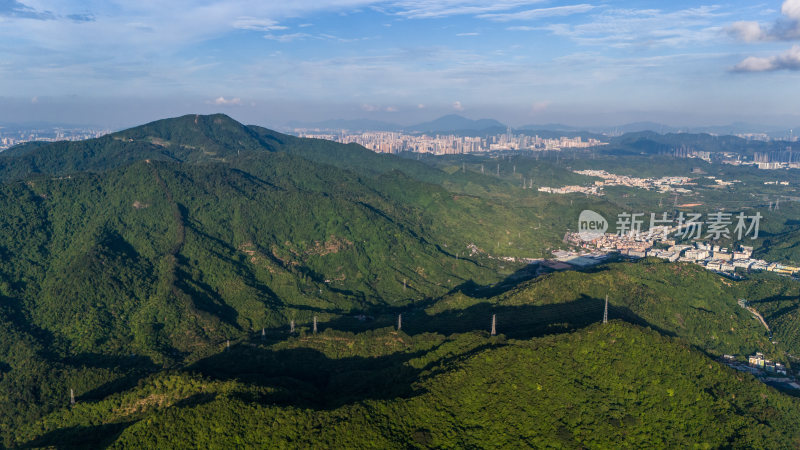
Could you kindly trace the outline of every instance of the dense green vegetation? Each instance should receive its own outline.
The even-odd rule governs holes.
[[[797,401],[709,360],[709,356],[761,351],[792,364],[800,351],[797,335],[798,287],[791,279],[762,276],[734,283],[695,266],[651,261],[607,264],[592,270],[551,273],[534,279],[535,269],[502,257],[544,257],[557,247],[584,208],[611,216],[659,198],[611,193],[607,199],[539,194],[535,187],[590,183],[594,180],[571,172],[581,161],[481,156],[410,159],[376,154],[358,146],[296,138],[253,126],[244,126],[223,115],[191,116],[152,123],[90,141],[24,145],[0,154],[0,428],[1,446],[147,446],[404,446],[436,447],[546,445],[574,447],[693,445],[708,446],[797,445]],[[775,213],[766,225],[761,252],[793,258],[794,204]],[[765,316],[777,344],[754,317],[736,303],[744,297]],[[607,293],[613,323],[598,327]],[[492,314],[497,316],[499,336],[487,336]],[[78,404],[69,406],[69,390],[74,390]],[[402,332],[392,330],[402,313]],[[321,332],[310,330],[316,317]],[[711,189],[703,198],[717,201]]]
[[[518,446],[597,447],[626,446],[648,448],[665,446],[734,447],[789,447],[797,445],[800,402],[714,362],[679,341],[621,322],[613,322],[572,333],[525,340],[513,340],[480,332],[444,336],[436,334],[409,335],[385,330],[359,334],[328,332],[271,345],[245,343],[179,372],[166,373],[143,380],[136,388],[97,402],[83,401],[19,431],[16,442],[44,445],[68,442],[119,447],[231,446],[426,447]]]
[[[500,323],[516,329],[524,319],[523,312],[529,310],[534,323],[538,314],[542,325],[575,319],[585,314],[590,315],[585,320],[590,324],[602,316],[604,298],[608,294],[610,306],[610,316],[657,329],[666,334],[685,338],[688,342],[714,355],[731,354],[745,355],[761,349],[772,349],[765,328],[737,303],[737,295],[748,289],[737,285],[700,267],[689,264],[671,264],[657,260],[648,259],[635,264],[627,263],[608,264],[587,272],[568,271],[555,273],[522,283],[513,289],[490,299],[491,305],[504,311],[497,316]],[[463,294],[446,297],[431,307],[430,312],[437,312],[479,307],[484,300]],[[557,317],[546,317],[545,310],[562,305]]]

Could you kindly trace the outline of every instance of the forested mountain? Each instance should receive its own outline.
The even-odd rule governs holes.
[[[523,266],[500,256],[542,257],[557,245],[581,210],[611,208],[606,202],[581,198],[547,197],[500,178],[462,169],[444,170],[420,161],[376,154],[358,146],[298,138],[236,122],[224,115],[188,116],[152,123],[88,141],[24,145],[0,154],[0,441],[5,446],[71,445],[174,446],[180,443],[329,446],[365,445],[458,446],[560,443],[568,448],[624,442],[637,446],[671,442],[737,446],[768,439],[781,444],[796,443],[798,402],[713,362],[706,355],[751,352],[771,345],[759,323],[735,303],[740,296],[763,302],[782,344],[774,350],[798,352],[792,319],[797,313],[795,285],[756,280],[734,284],[691,266],[652,262],[608,264],[594,271],[555,273],[533,279]],[[598,326],[605,294],[610,294],[613,324]],[[500,337],[487,335],[491,316],[496,315]],[[566,398],[575,414],[552,413]],[[721,421],[724,425],[711,432],[691,432]],[[550,169],[524,168],[544,178]],[[656,416],[649,413],[652,404],[662,405]]]
[[[260,128],[241,126],[224,115],[171,118],[90,141],[21,146],[1,155],[4,183],[0,188],[0,289],[4,338],[0,366],[5,394],[0,400],[5,432],[28,418],[61,403],[69,378],[80,391],[128,377],[128,372],[178,364],[216,351],[221,343],[262,329],[309,323],[315,315],[322,322],[337,314],[366,312],[375,307],[395,307],[446,293],[465,283],[491,284],[499,280],[496,263],[484,254],[468,257],[468,244],[488,247],[511,230],[520,235],[539,212],[531,206],[518,210],[474,196],[453,194],[440,186],[411,178],[439,181],[448,174],[418,162],[377,155],[362,148],[314,140],[302,140]],[[484,229],[493,220],[505,222],[505,228]],[[148,363],[126,364],[130,355]],[[550,236],[528,249],[544,248]],[[495,217],[473,219],[489,213]]]
[[[792,447],[796,445],[800,402],[718,364],[678,340],[625,323],[596,324],[573,333],[518,340],[476,332],[449,335],[399,333],[386,329],[356,335],[328,330],[315,336],[303,335],[272,345],[255,340],[195,364],[189,372],[162,373],[144,380],[131,390],[96,401],[82,401],[18,431],[17,442],[40,446],[71,442],[94,446],[131,447],[236,446],[259,447],[487,447],[640,447]]]

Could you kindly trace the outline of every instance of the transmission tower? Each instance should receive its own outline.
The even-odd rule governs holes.
[[[605,304],[603,318],[603,324],[606,324],[608,321],[608,295],[606,295],[605,300]]]
[[[496,334],[496,314],[493,314],[492,316],[491,331],[491,336],[495,336]]]

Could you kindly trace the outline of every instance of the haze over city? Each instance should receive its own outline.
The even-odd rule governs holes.
[[[44,122],[82,124],[119,128],[177,114],[223,112],[243,122],[280,126],[290,121],[365,118],[409,124],[455,112],[473,118],[490,117],[512,125],[559,122],[574,125],[607,125],[646,120],[674,125],[721,124],[737,121],[795,127],[800,121],[796,109],[800,96],[796,88],[800,59],[800,0],[734,1],[719,4],[688,2],[510,0],[492,3],[464,0],[345,0],[274,2],[220,1],[195,2],[6,0],[0,3],[0,123]]]

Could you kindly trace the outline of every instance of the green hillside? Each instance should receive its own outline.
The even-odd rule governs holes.
[[[157,344],[137,340],[137,325],[162,326],[165,343],[187,352],[196,340],[220,341],[242,331],[288,324],[288,320],[309,321],[313,312],[346,312],[376,305],[404,303],[443,293],[468,280],[490,283],[497,275],[480,261],[452,256],[426,232],[424,219],[418,222],[408,209],[373,192],[356,180],[339,177],[340,191],[334,187],[325,195],[292,182],[292,176],[308,168],[306,163],[287,160],[274,162],[284,174],[283,179],[262,178],[220,165],[180,165],[173,163],[143,162],[99,175],[77,175],[68,179],[33,179],[22,186],[10,185],[9,190],[27,189],[30,205],[8,196],[7,200],[32,211],[3,212],[9,228],[33,235],[23,240],[8,235],[9,255],[31,254],[30,269],[16,278],[32,277],[31,283],[9,288],[9,295],[20,299],[36,325],[65,335],[74,350],[116,350],[156,351]],[[10,259],[7,273],[10,280],[23,268]],[[25,213],[42,220],[38,224],[23,217]],[[92,335],[99,332],[112,336]]]
[[[798,444],[800,402],[717,363],[679,341],[621,322],[611,322],[568,334],[518,341],[473,332],[446,337],[436,334],[409,335],[385,330],[358,335],[328,331],[316,336],[301,336],[276,345],[243,344],[183,371],[153,376],[131,390],[97,401],[82,401],[17,432],[16,443],[35,445],[109,445],[113,447],[239,446],[278,447],[519,447],[694,447],[791,447]]]
[[[675,264],[653,259],[647,259],[634,263],[609,263],[587,271],[567,271],[548,274],[529,281],[501,285],[497,287],[462,289],[409,312],[409,323],[403,327],[411,332],[436,331],[445,334],[488,329],[491,315],[496,314],[498,331],[518,339],[573,331],[594,323],[602,319],[605,295],[609,297],[609,317],[654,329],[665,335],[678,337],[711,356],[737,355],[741,358],[758,351],[785,362],[796,362],[793,355],[800,355],[800,342],[796,337],[796,319],[800,306],[800,285],[790,279],[774,276],[764,276],[742,281],[733,281],[692,264]],[[749,311],[739,306],[738,299],[747,299],[750,305],[762,314],[769,325],[777,343],[771,341],[769,332]],[[390,325],[394,317],[387,317],[384,324]],[[422,328],[416,328],[418,319]]]
[[[593,298],[599,305],[608,294],[612,316],[655,328],[668,335],[680,336],[696,346],[714,355],[731,354],[745,355],[758,351],[772,350],[766,330],[752,315],[737,304],[737,289],[733,282],[693,264],[672,264],[657,260],[647,260],[634,264],[610,264],[590,273],[562,272],[529,282],[498,299],[500,305],[517,305],[559,303]]]
[[[270,151],[274,148],[271,141],[259,138],[253,131],[226,116],[218,114],[209,116],[189,115],[173,119],[166,119],[99,138],[76,142],[60,142],[43,145],[26,145],[0,153],[0,180],[22,179],[34,174],[60,175],[83,171],[97,172],[124,166],[143,159],[189,162],[219,162],[241,151]]]

